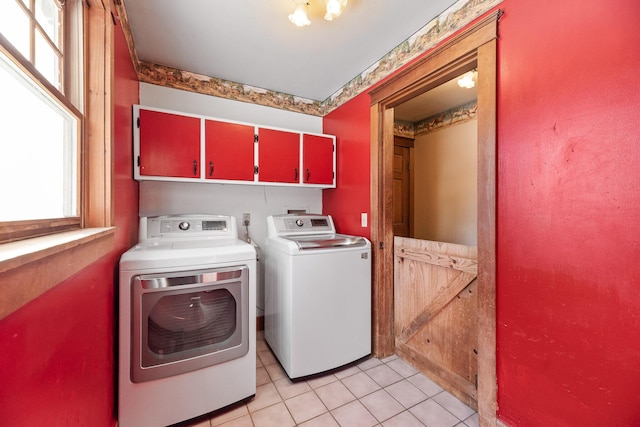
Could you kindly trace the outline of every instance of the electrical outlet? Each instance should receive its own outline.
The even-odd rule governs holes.
[[[242,225],[245,226],[249,226],[250,224],[250,214],[248,213],[244,213],[242,219]]]

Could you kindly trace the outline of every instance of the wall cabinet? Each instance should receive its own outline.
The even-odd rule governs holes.
[[[300,183],[300,134],[291,132],[262,128],[258,128],[259,154],[259,182]]]
[[[336,188],[336,136],[298,132],[294,130],[272,128],[248,123],[234,122],[208,117],[198,116],[134,105],[133,117],[134,123],[134,179],[141,180],[189,181],[259,185],[303,186],[325,188]]]
[[[205,179],[220,179],[248,181],[254,181],[254,127],[241,124],[210,120],[205,120],[205,130],[204,134],[205,148]]]
[[[139,171],[141,175],[146,176],[185,178],[200,178],[200,122],[197,118],[156,111],[141,110],[138,121],[139,140],[145,142],[140,145],[140,152],[138,158]]]
[[[322,184],[329,185],[334,182],[334,163],[335,159],[334,154],[334,138],[328,136],[307,134],[303,134],[303,166],[302,173],[303,183],[308,184]]]

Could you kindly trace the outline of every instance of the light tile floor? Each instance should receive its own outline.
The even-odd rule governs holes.
[[[256,369],[257,385],[256,396],[252,399],[181,424],[180,427],[339,427],[422,427],[473,427],[478,426],[478,417],[476,412],[395,355],[384,359],[370,358],[358,363],[309,380],[292,382],[288,378],[267,345],[260,330],[257,341],[257,364]]]

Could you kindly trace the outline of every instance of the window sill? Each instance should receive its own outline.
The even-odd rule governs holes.
[[[0,245],[0,320],[39,296],[56,285],[73,275],[113,250],[115,227],[106,228],[90,228],[66,232],[9,243]]]

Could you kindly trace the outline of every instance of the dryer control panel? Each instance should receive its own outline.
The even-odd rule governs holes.
[[[234,217],[215,215],[178,215],[174,216],[167,216],[147,217],[141,218],[139,236],[140,240],[158,239],[205,238],[237,238],[237,233]]]

